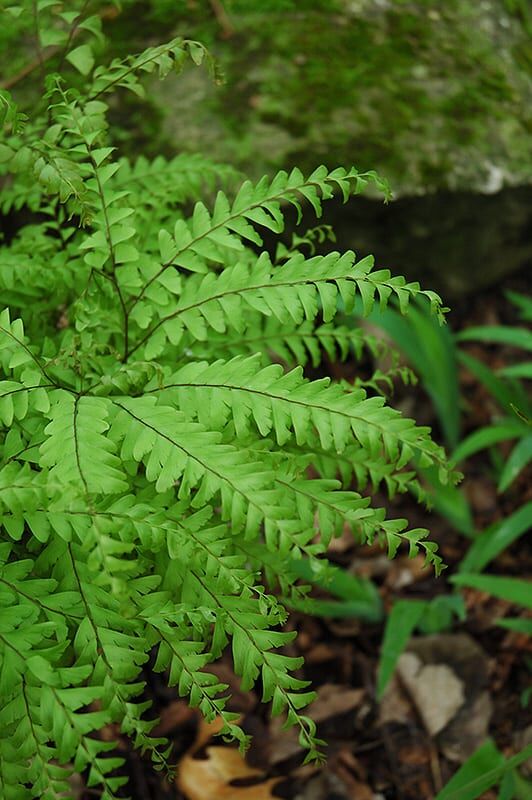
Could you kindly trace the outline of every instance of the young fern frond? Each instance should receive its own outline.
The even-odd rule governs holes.
[[[384,341],[365,333],[359,328],[350,328],[345,325],[337,325],[333,323],[323,324],[316,327],[311,321],[306,321],[299,325],[282,324],[273,316],[265,317],[258,313],[249,311],[246,315],[246,330],[243,334],[233,333],[218,334],[211,330],[207,346],[201,342],[189,342],[193,357],[201,360],[207,357],[222,357],[263,353],[268,362],[272,356],[289,366],[299,364],[304,367],[309,363],[314,367],[318,367],[326,357],[333,363],[338,360],[345,361],[352,355],[359,361],[365,351],[374,358],[389,353]]]
[[[172,288],[178,299],[170,313],[164,313],[169,301],[164,302],[161,318],[149,327],[158,307],[138,295],[134,302],[130,317],[141,329],[148,328],[146,333],[139,333],[138,339],[129,351],[130,356],[141,348],[145,358],[155,358],[168,341],[173,345],[178,345],[186,331],[193,340],[206,341],[210,327],[219,333],[231,329],[243,334],[247,327],[246,317],[249,311],[275,317],[281,324],[313,321],[320,315],[326,323],[331,321],[337,312],[337,299],[341,298],[347,311],[351,311],[357,292],[362,296],[365,314],[371,312],[376,293],[384,307],[392,294],[397,297],[402,311],[406,312],[410,300],[421,294],[428,297],[435,312],[442,317],[441,300],[434,293],[421,290],[418,283],[408,283],[402,278],[392,278],[388,269],[372,272],[373,258],[367,257],[356,263],[353,252],[342,254],[332,253],[307,260],[299,253],[279,267],[274,267],[267,253],[262,253],[254,264],[238,263],[218,273],[209,272],[205,275],[191,275],[184,284],[176,273],[172,274]],[[164,273],[160,271],[153,276],[161,279]]]
[[[144,96],[144,87],[140,79],[143,74],[150,74],[155,72],[161,80],[173,72],[180,73],[188,56],[198,67],[206,60],[216,77],[216,65],[209,52],[201,43],[177,37],[168,43],[148,48],[140,54],[129,56],[124,59],[116,59],[108,66],[99,66],[94,70],[91,83],[86,93],[88,101],[100,99],[105,95],[119,88],[124,88],[142,97]]]
[[[244,689],[261,682],[264,701],[299,729],[300,741],[314,759],[321,755],[314,722],[301,711],[315,696],[295,674],[302,662],[281,652],[294,636],[278,629],[287,619],[286,605],[307,594],[292,563],[303,557],[320,574],[330,540],[348,524],[358,541],[378,541],[392,554],[405,543],[411,556],[422,550],[438,572],[443,565],[424,529],[409,530],[406,520],[389,518],[362,493],[383,483],[391,494],[409,489],[423,495],[419,476],[425,466],[437,466],[442,480],[455,479],[430,434],[354,382],[306,379],[302,366],[381,352],[383,346],[348,320],[358,296],[366,314],[393,299],[405,313],[411,300],[424,295],[442,320],[441,298],[350,253],[314,255],[315,238],[302,237],[274,263],[262,247],[261,227],[279,235],[293,207],[299,220],[303,205],[321,216],[323,202],[339,192],[346,200],[370,183],[386,193],[388,188],[375,173],[320,167],[306,178],[296,169],[231,190],[234,175],[199,156],[128,163],[109,141],[107,96],[120,87],[141,94],[143,73],[179,71],[187,57],[199,64],[207,55],[200,44],[179,39],[105,67],[96,64],[90,38],[100,29],[91,17],[58,15],[55,5],[37,4],[41,32],[51,23],[58,37],[60,70],[75,68],[86,78],[83,90],[71,88],[65,76],[48,76],[44,107],[26,121],[9,97],[0,99],[7,144],[2,152],[3,208],[42,212],[43,225],[22,225],[0,257],[0,290],[8,308],[0,312],[0,676],[4,694],[0,717],[0,792],[9,800],[70,798],[70,775],[77,771],[108,800],[115,798],[124,778],[116,777],[122,760],[108,755],[115,745],[93,736],[102,727],[116,723],[159,768],[168,768],[168,747],[150,733],[156,721],[144,719],[142,670],[151,652],[173,686],[208,718],[222,717],[223,731],[245,746],[248,739],[227,707],[227,689],[208,668],[229,647]],[[384,377],[378,372],[363,382],[370,388]],[[230,187],[208,199],[221,180]],[[196,200],[191,216],[182,203]],[[72,31],[81,24],[81,45]]]
[[[363,389],[348,390],[331,384],[329,379],[311,382],[303,377],[301,367],[286,374],[280,365],[272,365],[261,369],[259,355],[247,358],[237,357],[228,362],[220,361],[209,365],[204,362],[192,362],[171,376],[168,381],[153,391],[176,397],[179,408],[193,410],[208,428],[223,429],[231,415],[237,438],[249,436],[251,419],[260,436],[267,436],[273,431],[281,447],[294,436],[298,446],[307,444],[318,434],[322,448],[341,453],[354,438],[373,457],[384,452],[387,461],[400,468],[417,455],[421,460],[421,466],[445,465],[445,453],[430,440],[427,429],[416,428],[415,423],[389,408],[384,407],[384,399],[376,397],[367,398]]]
[[[199,154],[180,154],[169,161],[160,155],[151,161],[140,155],[133,164],[126,159],[120,159],[120,167],[115,180],[115,187],[141,194],[142,205],[135,208],[138,212],[144,206],[149,213],[156,216],[163,213],[165,217],[171,216],[170,209],[179,211],[179,206],[186,201],[199,199],[205,190],[213,190],[218,183],[235,183],[238,176],[236,172],[226,165],[218,164]]]

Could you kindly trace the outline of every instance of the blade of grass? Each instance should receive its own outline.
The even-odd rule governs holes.
[[[532,610],[532,583],[524,580],[508,578],[501,576],[470,574],[459,574],[451,577],[450,581],[460,586],[468,586],[490,594],[513,603],[521,605]]]
[[[510,412],[514,406],[527,410],[530,403],[528,396],[519,382],[515,380],[503,379],[499,377],[483,363],[477,359],[464,352],[460,351],[458,355],[458,360],[484,385],[497,401],[504,411]]]
[[[523,439],[515,445],[501,473],[498,488],[498,492],[504,492],[518,476],[525,467],[532,459],[532,434]]]
[[[324,575],[317,576],[306,559],[292,559],[289,568],[303,580],[325,590],[335,597],[340,598],[343,602],[310,598],[295,603],[291,602],[290,606],[306,613],[329,617],[356,617],[372,622],[377,622],[381,620],[383,615],[381,598],[375,585],[369,580],[352,574],[331,564],[327,568]]]
[[[434,800],[475,800],[488,789],[499,782],[505,774],[532,756],[532,745],[528,746],[515,756],[505,761],[504,757],[496,747],[492,740],[488,739],[460,768],[442,790],[438,794]]]
[[[491,326],[487,325],[470,327],[456,335],[457,341],[480,341],[490,343],[509,345],[521,349],[532,350],[532,333],[525,328],[506,326]]]
[[[413,631],[427,609],[427,603],[422,601],[408,600],[399,600],[394,605],[389,615],[386,623],[377,674],[377,685],[376,689],[377,699],[380,701],[401,654],[404,650]]]
[[[472,455],[479,451],[506,440],[516,438],[521,436],[527,432],[527,428],[520,420],[505,419],[498,423],[487,426],[475,431],[464,439],[456,449],[452,455],[452,461],[457,464]]]
[[[430,397],[435,408],[447,442],[452,447],[456,446],[459,438],[460,420],[460,407],[456,350],[452,335],[446,326],[441,326],[420,307],[411,306],[407,317],[403,317],[396,311],[389,309],[383,312],[375,311],[370,315],[369,320],[383,329],[406,356],[419,376],[423,387]]]
[[[498,555],[532,527],[532,502],[529,502],[500,522],[493,525],[485,531],[475,540],[459,566],[459,572],[467,573],[480,572]]]

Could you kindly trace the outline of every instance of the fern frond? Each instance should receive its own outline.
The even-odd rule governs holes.
[[[18,318],[11,321],[9,309],[5,309],[0,314],[0,367],[5,375],[18,376],[21,372],[21,367],[33,363],[42,375],[45,383],[55,385],[55,381],[50,377],[32,347],[27,343],[22,320]]]
[[[135,299],[134,305],[142,299],[153,282],[159,279],[162,273],[170,268],[181,267],[194,272],[207,272],[209,262],[224,263],[223,249],[242,251],[244,240],[262,246],[262,238],[256,229],[257,225],[279,233],[283,232],[285,215],[282,203],[287,203],[296,208],[299,220],[302,214],[301,205],[303,201],[309,202],[318,217],[322,214],[321,200],[333,198],[335,189],[340,189],[346,202],[350,195],[360,192],[369,179],[380,185],[375,173],[360,174],[354,167],[350,171],[340,168],[330,172],[322,165],[306,179],[296,167],[289,174],[281,170],[271,182],[265,175],[255,186],[250,181],[245,181],[231,204],[223,192],[218,193],[212,215],[202,202],[196,203],[191,221],[177,220],[173,234],[163,230],[159,232],[159,242],[162,264],[148,280],[142,291]]]
[[[272,355],[289,365],[299,364],[303,366],[310,362],[314,368],[320,365],[326,355],[332,363],[338,360],[346,361],[351,355],[360,360],[365,349],[372,357],[380,357],[387,353],[386,344],[380,339],[364,332],[359,328],[351,328],[345,325],[325,324],[316,327],[310,320],[298,325],[287,323],[282,324],[274,316],[266,317],[250,310],[246,314],[246,331],[243,335],[209,332],[209,343],[198,341],[190,343],[192,356],[200,361],[206,358],[254,354],[258,352],[263,353],[267,361]]]
[[[157,660],[154,666],[155,671],[169,670],[169,682],[171,686],[177,685],[180,696],[189,696],[191,705],[199,708],[207,720],[211,721],[220,716],[223,723],[222,733],[240,741],[244,748],[249,741],[235,721],[240,715],[224,710],[228,697],[220,696],[228,687],[220,682],[214,675],[203,669],[212,659],[208,653],[203,653],[204,645],[196,641],[186,641],[177,630],[164,622],[151,618],[150,622],[160,641]]]
[[[75,397],[69,393],[57,390],[50,411],[51,421],[45,429],[48,438],[41,447],[41,466],[50,468],[51,479],[63,484],[76,483],[88,495],[95,493],[116,493],[128,488],[111,440],[102,434],[110,427],[108,421],[109,405],[105,399],[90,397]]]
[[[151,161],[141,155],[133,164],[124,158],[119,161],[120,166],[113,184],[117,189],[141,193],[142,205],[157,215],[163,212],[167,217],[173,208],[188,200],[197,200],[205,189],[213,190],[218,182],[225,183],[236,180],[236,174],[228,165],[218,164],[201,154],[180,154],[169,160],[160,155]]]
[[[278,443],[282,447],[293,435],[298,445],[305,445],[319,436],[322,448],[340,453],[355,439],[373,458],[385,453],[388,460],[400,468],[417,456],[424,466],[445,464],[445,454],[429,439],[429,430],[417,427],[414,422],[385,406],[382,398],[367,398],[362,389],[346,391],[343,387],[331,384],[329,378],[311,382],[304,378],[300,367],[286,374],[281,367],[275,364],[260,369],[260,355],[246,358],[236,357],[228,362],[220,361],[210,365],[200,362],[192,362],[171,376],[168,382],[154,390],[174,396],[179,407],[184,411],[191,409],[208,428],[223,429],[231,416],[237,437],[248,438],[251,421],[262,437],[274,432]]]
[[[48,534],[42,536],[38,520],[32,516],[38,509],[46,506],[47,495],[46,490],[46,476],[41,473],[34,473],[28,464],[22,465],[12,462],[4,465],[0,470],[0,522],[9,535],[14,540],[21,540],[27,524],[39,541],[46,541]],[[34,521],[36,530],[32,530]]]
[[[98,786],[103,800],[115,800],[124,782],[114,744],[94,735],[103,726],[117,726],[161,769],[168,770],[169,743],[150,735],[156,721],[144,719],[142,668],[152,652],[176,689],[208,718],[222,717],[225,732],[246,746],[247,738],[227,708],[227,688],[208,668],[228,647],[244,689],[261,683],[264,701],[299,729],[300,741],[312,758],[320,758],[315,723],[301,711],[314,695],[295,674],[302,662],[282,652],[294,636],[279,629],[288,619],[285,606],[308,595],[297,564],[323,576],[329,541],[348,525],[359,540],[380,542],[392,557],[401,544],[413,555],[422,551],[438,573],[442,563],[424,529],[409,530],[405,519],[390,519],[361,494],[369,486],[422,493],[419,476],[425,466],[437,467],[443,481],[450,475],[443,452],[423,429],[362,389],[391,382],[394,372],[352,377],[354,382],[306,379],[302,366],[381,353],[383,345],[348,320],[358,300],[364,314],[393,300],[405,313],[411,300],[423,294],[442,321],[441,298],[350,253],[314,256],[315,243],[332,236],[326,226],[293,238],[291,249],[279,247],[275,264],[262,248],[261,229],[280,234],[290,214],[300,220],[304,204],[320,217],[323,202],[340,193],[345,201],[371,183],[386,195],[388,188],[374,172],[320,167],[306,178],[298,169],[241,185],[232,198],[219,190],[209,211],[209,194],[234,174],[202,157],[121,159],[107,125],[108,95],[118,87],[143,94],[143,75],[179,72],[188,58],[197,64],[211,59],[201,44],[179,38],[103,67],[96,64],[100,19],[86,15],[82,0],[72,9],[47,1],[31,4],[39,48],[58,47],[58,74],[46,78],[44,101],[26,121],[8,94],[0,94],[2,209],[36,213],[34,224],[22,224],[0,254],[0,292],[8,308],[0,313],[0,792],[8,800],[69,798],[71,774],[83,772],[87,787]],[[71,66],[84,78],[82,90],[66,80]]]
[[[0,778],[0,786],[3,791],[2,796],[13,800],[23,800],[39,796],[55,800],[60,797],[71,797],[71,786],[69,782],[73,769],[53,763],[54,748],[47,744],[47,733],[40,722],[39,695],[38,689],[23,684],[19,696],[10,698],[6,706],[0,712],[0,720],[2,724],[2,734],[0,738],[0,762],[3,767]]]
[[[372,543],[375,539],[388,550],[389,557],[393,557],[401,544],[407,543],[410,557],[414,557],[421,547],[425,552],[426,563],[433,565],[438,575],[442,568],[442,560],[436,553],[436,549],[432,542],[424,542],[429,532],[425,529],[407,530],[407,519],[386,519],[384,508],[371,509],[369,498],[364,498],[352,491],[340,491],[340,485],[337,481],[318,479],[309,480],[305,478],[295,479],[282,476],[275,480],[288,495],[295,495],[299,518],[307,521],[307,528],[320,536],[320,544],[314,549],[314,553],[325,551],[332,537],[341,533],[346,522],[356,537],[362,542]],[[276,544],[276,548],[283,554],[282,544]],[[297,548],[292,543],[291,552],[297,554]]]
[[[191,489],[197,489],[190,503],[196,508],[209,501],[216,493],[220,494],[224,519],[230,519],[237,530],[244,526],[252,533],[266,516],[275,519],[282,515],[282,509],[269,489],[274,472],[267,464],[250,460],[245,452],[222,442],[221,434],[207,430],[204,426],[189,421],[183,413],[170,406],[158,405],[155,397],[113,400],[119,412],[113,423],[111,434],[114,440],[121,443],[121,459],[126,463],[144,461],[148,480],[154,483],[156,490],[162,492],[174,485],[178,486],[178,497],[184,498],[190,497]]]
[[[180,72],[188,55],[196,65],[200,65],[204,59],[208,60],[214,70],[214,64],[210,55],[204,46],[200,43],[178,37],[165,44],[145,49],[142,53],[122,59],[116,59],[107,67],[99,67],[94,70],[92,83],[87,93],[89,100],[95,100],[118,88],[125,88],[142,97],[144,92],[139,75],[157,72],[159,78],[163,78],[172,72]]]
[[[42,373],[31,369],[26,369],[23,376],[24,382],[14,381],[0,381],[0,419],[6,426],[10,427],[14,419],[21,421],[27,416],[28,412],[46,413],[50,407],[48,389],[54,389],[54,384],[41,384]]]
[[[52,232],[56,226],[51,222],[41,227],[30,225],[22,229],[17,237],[12,241],[10,249],[2,248],[0,252],[0,289],[4,302],[24,315],[30,307],[40,307],[43,316],[67,301],[69,291],[73,286],[71,254],[60,247],[61,240],[55,238]],[[64,235],[68,236],[68,230]]]
[[[11,93],[5,89],[0,89],[0,128],[6,131],[16,134],[21,133],[28,119],[27,115],[21,112]]]
[[[254,266],[241,263],[226,269],[218,275],[211,272],[204,276],[192,275],[182,289],[178,284],[179,297],[176,308],[153,325],[130,350],[129,356],[148,342],[144,351],[145,357],[155,357],[169,340],[172,345],[178,345],[186,329],[192,338],[201,341],[206,339],[208,328],[223,333],[229,328],[241,333],[247,328],[245,316],[247,309],[277,318],[282,324],[292,320],[297,326],[305,320],[313,320],[321,313],[326,324],[337,314],[337,300],[340,296],[347,311],[352,309],[357,292],[362,295],[365,313],[371,312],[376,293],[385,306],[393,292],[397,297],[402,311],[406,312],[410,300],[420,294],[428,295],[436,313],[442,314],[440,298],[433,293],[421,290],[418,284],[391,277],[388,269],[371,272],[374,258],[368,257],[356,262],[352,251],[342,255],[334,253],[307,260],[299,253],[280,267],[273,267],[268,255],[263,252]],[[156,307],[145,302],[136,304],[130,316],[142,329],[149,326]]]
[[[294,448],[288,445],[287,449],[298,454],[305,454],[321,476],[325,478],[340,478],[343,487],[348,487],[354,484],[359,491],[364,491],[369,485],[374,493],[384,484],[389,497],[393,498],[397,493],[403,493],[409,490],[419,499],[423,499],[423,491],[415,470],[397,469],[395,464],[385,462],[381,457],[371,457],[365,448],[356,443],[347,446],[342,453],[336,453],[321,447],[318,437],[308,447]],[[450,473],[449,480],[454,481],[454,475]]]

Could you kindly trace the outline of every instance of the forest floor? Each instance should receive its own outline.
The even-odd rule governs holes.
[[[393,679],[380,705],[375,696],[376,672],[385,623],[371,624],[355,619],[328,620],[292,613],[289,625],[299,633],[289,654],[306,657],[301,677],[311,680],[319,695],[310,712],[317,723],[319,736],[328,741],[326,766],[302,765],[303,755],[293,731],[284,731],[278,719],[272,720],[256,692],[242,692],[226,658],[212,669],[232,690],[230,708],[242,714],[242,727],[254,737],[245,763],[234,747],[212,737],[217,725],[207,726],[165,682],[165,676],[146,671],[147,694],[160,721],[154,733],[167,736],[173,744],[172,762],[178,765],[178,778],[172,785],[122,739],[120,745],[131,783],[121,791],[135,800],[268,800],[278,797],[293,800],[431,800],[487,734],[506,756],[516,753],[532,733],[530,709],[523,704],[522,695],[530,684],[532,643],[523,635],[495,626],[494,621],[509,612],[510,604],[469,588],[464,593],[468,617],[453,624],[452,630],[429,637],[414,636],[409,645],[410,669],[418,670],[413,684],[404,671]],[[427,600],[454,590],[448,579],[468,549],[471,541],[455,532],[445,518],[430,514],[405,494],[387,505],[394,516],[408,517],[411,526],[428,526],[449,568],[438,578],[424,566],[422,556],[410,559],[403,555],[390,562],[379,548],[354,545],[351,535],[333,541],[330,559],[355,574],[369,576],[377,585],[386,611],[400,598]],[[472,508],[477,529],[482,530],[532,499],[530,472],[500,499],[485,451],[467,462],[467,475],[462,485]],[[458,304],[450,320],[455,331],[472,324],[518,323],[500,288]],[[464,401],[463,434],[488,423],[493,400],[464,368],[459,375]],[[532,552],[522,539],[502,553],[493,565],[493,573],[524,578],[532,576]],[[408,414],[422,423],[437,426],[430,400],[419,387],[401,388],[391,402],[408,407]],[[470,351],[494,369],[505,363],[505,348],[470,345]],[[460,710],[447,708],[458,678],[464,693]],[[430,736],[440,714],[450,718],[441,731]],[[426,673],[423,681],[422,671],[430,664],[440,666],[440,673]],[[523,289],[523,279],[513,279],[507,288]],[[495,800],[497,792],[489,790],[481,798]]]

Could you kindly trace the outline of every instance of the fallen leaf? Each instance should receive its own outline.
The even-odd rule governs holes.
[[[327,626],[335,636],[341,639],[346,638],[352,639],[352,638],[360,633],[362,626],[361,621],[354,617],[352,618],[345,618],[331,619],[327,620]]]
[[[476,642],[468,634],[438,634],[430,636],[412,638],[407,650],[415,653],[424,664],[447,664],[467,687],[467,694],[478,694],[487,686],[488,676],[488,663],[486,655]]]
[[[335,684],[323,684],[318,690],[316,699],[311,705],[308,710],[308,716],[318,724],[334,716],[346,713],[359,706],[365,694],[365,689],[351,689]]]
[[[335,658],[336,654],[334,650],[327,643],[319,642],[309,650],[306,656],[306,664],[321,664],[325,662],[331,661]]]
[[[343,782],[345,786],[350,792],[349,797],[357,798],[355,800],[374,800],[374,794],[367,781],[367,773],[353,753],[348,749],[343,749],[339,753],[336,759],[331,763],[330,768]]]
[[[246,778],[257,778],[262,775],[261,771],[248,766],[241,755],[237,750],[227,747],[210,747],[206,749],[207,759],[198,759],[189,754],[181,760],[177,778],[177,785],[181,792],[190,800],[275,800],[272,790],[280,782],[281,778],[273,778],[253,785],[241,786],[232,785],[233,781]]]
[[[472,701],[468,700],[458,712],[456,716],[438,737],[438,744],[444,756],[450,761],[462,763],[470,757],[487,738],[490,721],[493,709],[493,705],[488,692],[483,692]]]
[[[404,724],[412,723],[414,715],[412,705],[407,696],[395,673],[394,673],[387,686],[385,692],[379,705],[378,714],[378,726],[393,722]]]
[[[360,705],[365,695],[365,689],[353,689],[335,684],[323,684],[317,691],[317,698],[309,707],[306,713],[318,726],[333,718],[342,716],[352,711]],[[293,728],[286,730],[281,729],[284,721],[276,719],[273,726],[274,734],[270,760],[271,764],[278,764],[299,753],[302,749],[298,739],[298,734]]]
[[[419,555],[412,559],[407,556],[399,558],[393,561],[385,579],[385,586],[397,591],[427,577],[430,573],[430,567],[425,565],[425,560],[423,556]]]
[[[240,752],[234,748],[212,746],[206,748],[206,758],[196,758],[195,754],[205,746],[210,739],[223,729],[223,722],[220,717],[209,723],[200,718],[195,742],[179,763],[176,784],[180,791],[186,796],[187,800],[276,800],[271,790],[283,779],[275,778],[245,786],[235,786],[232,782],[243,779],[260,778],[263,774],[261,770],[248,766]]]
[[[486,691],[489,679],[489,662],[485,653],[475,640],[466,634],[439,634],[432,636],[416,638],[409,643],[409,651],[413,652],[425,665],[445,663],[463,684],[464,688],[465,702],[451,721],[437,736],[437,743],[442,752],[449,760],[462,763],[480,746],[487,736],[492,710],[490,695]]]
[[[421,661],[414,653],[408,652],[402,654],[398,661],[397,672],[400,679],[407,689],[426,728],[428,733],[433,736],[442,731],[452,719],[463,704],[465,699],[463,682],[458,678],[451,668],[444,664],[431,664],[424,666]]]
[[[218,716],[213,722],[207,722],[204,717],[200,717],[200,723],[199,723],[195,742],[189,752],[194,753],[200,749],[214,736],[221,732],[224,724],[222,719]],[[240,720],[236,719],[236,724],[239,724]]]
[[[353,792],[352,787],[345,784],[340,776],[327,770],[323,770],[305,783],[304,787],[297,794],[296,800],[328,800],[328,798],[334,798],[334,800],[347,800],[351,798],[356,798],[356,800],[372,800],[372,795],[368,796]]]

